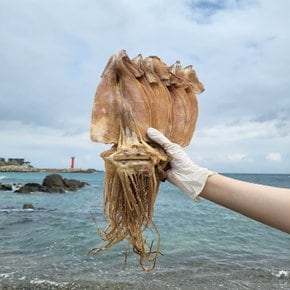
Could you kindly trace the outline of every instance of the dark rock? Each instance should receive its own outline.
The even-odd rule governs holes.
[[[75,191],[89,184],[86,183],[78,180],[72,179],[63,179],[61,175],[57,174],[50,174],[45,177],[42,184],[34,183],[28,183],[24,185],[14,192],[26,194],[34,192],[60,193],[64,193],[67,191]]]
[[[50,174],[45,177],[42,184],[43,186],[52,187],[56,187],[65,188],[65,184],[63,179],[61,175],[57,174]]]
[[[28,204],[23,204],[23,207],[21,208],[26,209],[34,209],[34,206],[30,203],[26,203]]]
[[[8,191],[12,190],[12,185],[10,184],[1,184],[0,182],[0,191]]]
[[[46,192],[51,193],[65,193],[66,191],[64,188],[55,186],[51,186],[53,187],[47,187],[47,188]]]
[[[87,183],[79,181],[80,180],[70,179],[64,179],[64,183],[69,190],[76,191],[78,189],[82,188],[87,185],[88,185]]]
[[[25,184],[25,185],[21,187],[17,190],[14,192],[20,193],[29,194],[27,193],[38,192],[43,191],[43,186],[41,184],[35,183],[29,183]]]

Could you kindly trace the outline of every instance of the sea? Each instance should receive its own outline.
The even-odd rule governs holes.
[[[129,249],[126,264],[124,263],[127,243],[123,242],[106,251],[93,256],[88,254],[90,249],[103,246],[104,242],[100,237],[92,215],[96,217],[100,226],[104,227],[107,223],[102,219],[103,203],[103,172],[89,173],[63,173],[63,177],[77,179],[91,184],[76,192],[68,192],[61,194],[40,193],[20,194],[10,191],[0,191],[0,289],[290,289],[290,235],[257,222],[208,201],[195,202],[168,182],[162,183],[155,203],[154,220],[161,237],[160,252],[155,269],[146,273],[140,268],[138,256]],[[233,178],[251,182],[290,188],[290,174],[224,174]],[[2,173],[0,175],[0,183],[16,183],[41,182],[47,173]],[[35,209],[21,209],[25,203],[31,203]]]

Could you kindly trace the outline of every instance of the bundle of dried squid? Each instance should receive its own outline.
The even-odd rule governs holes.
[[[111,57],[102,75],[101,81],[97,88],[93,108],[90,132],[92,141],[109,144],[113,144],[111,149],[104,152],[101,155],[105,162],[104,199],[104,215],[108,223],[107,227],[100,231],[102,236],[106,243],[103,247],[92,249],[91,253],[95,254],[109,248],[125,239],[132,245],[134,252],[140,256],[140,265],[146,271],[153,269],[159,253],[160,239],[158,230],[153,220],[154,205],[160,182],[166,178],[165,171],[170,159],[160,146],[151,142],[146,135],[147,127],[153,127],[157,129],[174,142],[184,147],[188,145],[193,135],[198,113],[196,94],[201,93],[204,89],[191,66],[183,68],[178,61],[169,67],[156,56],[151,56],[144,59],[139,55],[131,60],[123,50],[115,55]],[[154,230],[156,243],[148,241],[145,235],[148,229]]]

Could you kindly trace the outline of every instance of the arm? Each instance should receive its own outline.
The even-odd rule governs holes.
[[[240,213],[265,224],[276,228],[288,233],[290,233],[290,189],[280,188],[250,183],[237,180],[217,174],[208,177],[200,196],[218,204]]]
[[[245,182],[226,177],[210,171],[208,169],[200,167],[190,160],[190,159],[180,146],[171,142],[165,136],[155,129],[149,128],[147,133],[151,140],[161,145],[167,153],[172,159],[170,164],[172,168],[167,171],[167,179],[188,195],[195,199],[204,198],[270,226],[274,227],[290,234],[290,189],[273,187]]]

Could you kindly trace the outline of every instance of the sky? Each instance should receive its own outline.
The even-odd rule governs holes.
[[[103,161],[99,155],[111,146],[90,142],[89,127],[94,96],[102,72],[110,56],[123,49],[133,58],[140,53],[144,56],[157,55],[170,66],[178,59],[184,66],[192,64],[205,88],[204,92],[198,96],[199,104],[199,116],[195,134],[186,151],[197,164],[218,172],[255,173],[290,173],[290,16],[290,1],[286,0],[178,0],[60,0],[0,0],[0,157],[23,157],[35,167],[65,168],[70,166],[70,157],[75,156],[75,167],[104,169]]]

